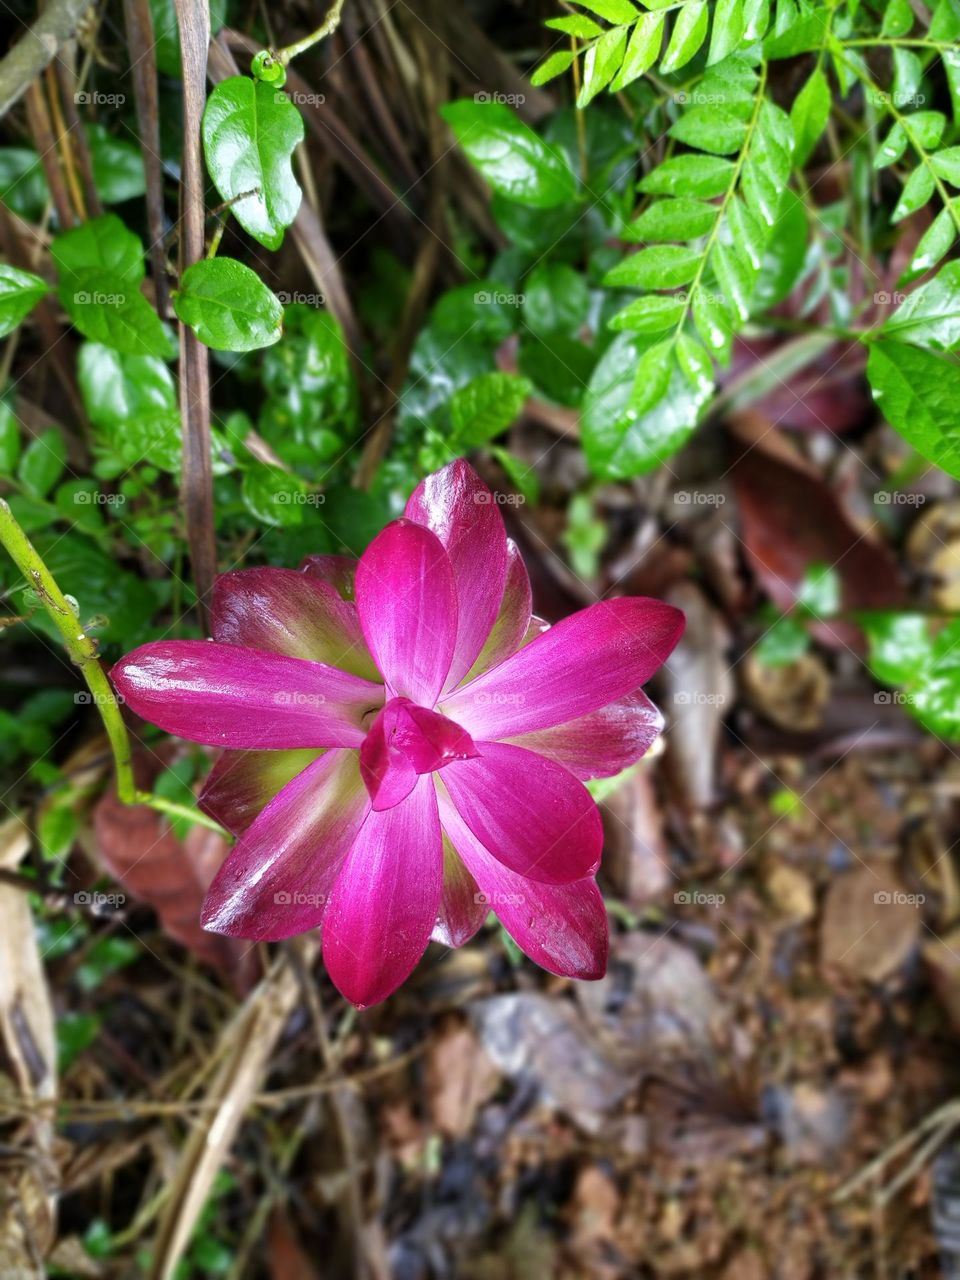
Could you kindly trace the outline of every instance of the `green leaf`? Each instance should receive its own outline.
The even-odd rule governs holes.
[[[86,129],[90,151],[94,182],[98,194],[105,205],[119,203],[142,196],[147,191],[142,149],[129,140],[116,137],[101,125],[92,123]]]
[[[590,305],[589,287],[583,276],[565,263],[542,263],[530,274],[524,285],[523,320],[532,331],[543,336],[560,333],[575,337],[586,322]]]
[[[611,23],[618,24],[628,24],[634,22],[638,16],[638,10],[627,0],[576,0],[580,7],[584,8]]]
[[[31,148],[21,147],[2,147],[0,151],[0,200],[12,211],[31,221],[38,221],[49,198],[49,191],[39,154]]]
[[[56,237],[51,244],[51,254],[61,278],[87,271],[98,271],[132,287],[138,286],[143,279],[145,273],[143,245],[139,237],[129,230],[115,214],[107,214],[82,224]]]
[[[814,617],[821,618],[838,613],[841,607],[842,588],[839,576],[835,568],[823,563],[815,563],[808,566],[797,593],[796,604],[797,609]]]
[[[935,277],[909,294],[881,328],[882,335],[934,351],[949,351],[960,347],[960,262],[952,262],[945,265]]]
[[[611,319],[608,327],[615,330],[627,330],[642,334],[657,334],[674,327],[684,315],[686,308],[686,300],[680,296],[652,294],[635,300]]]
[[[802,274],[806,260],[809,226],[804,203],[788,188],[784,193],[775,226],[775,233],[767,239],[764,257],[753,294],[752,310],[754,314],[772,309],[787,297]]]
[[[810,637],[806,628],[799,620],[789,615],[778,618],[760,638],[753,649],[753,656],[766,667],[777,667],[791,665],[800,659],[810,647]]]
[[[50,287],[39,277],[31,273],[20,270],[8,264],[0,263],[0,338],[4,337],[16,329],[38,302],[50,291]]]
[[[934,177],[927,167],[922,166],[915,169],[910,175],[901,193],[900,199],[892,214],[891,221],[895,224],[927,203],[934,190]]]
[[[544,23],[547,28],[554,29],[581,39],[590,39],[600,36],[604,30],[600,25],[583,15],[578,14],[549,19]]]
[[[303,480],[280,469],[257,462],[244,471],[241,487],[241,495],[244,505],[257,520],[276,527],[291,527],[303,523],[307,497],[315,498],[321,495],[308,495]]]
[[[863,615],[860,619],[870,641],[869,666],[879,680],[902,685],[905,694],[896,697],[929,731],[943,738],[956,738],[960,733],[960,619],[953,618],[933,634],[931,620],[916,614],[881,614]],[[890,695],[877,694],[875,699],[879,702],[894,700]]]
[[[960,145],[944,149],[931,157],[931,165],[937,175],[945,180],[955,187],[960,187]]]
[[[62,475],[66,465],[66,444],[59,430],[49,429],[33,439],[24,452],[17,472],[20,483],[30,496],[40,499],[48,495]]]
[[[165,76],[176,78],[181,77],[181,56],[178,25],[176,17],[175,0],[149,0],[152,19],[158,70]],[[225,25],[227,0],[209,0],[211,34],[215,34]]]
[[[918,453],[956,478],[960,478],[960,367],[920,349],[897,342],[882,341],[871,344],[867,367],[867,375],[875,400],[888,422]]]
[[[717,0],[714,14],[710,48],[707,63],[708,67],[718,62],[736,50],[744,37],[745,25],[745,16],[743,0]]]
[[[58,295],[73,324],[83,336],[127,354],[163,357],[168,354],[169,342],[157,314],[135,286],[124,278],[108,274],[96,269],[87,269],[66,275],[61,282]]]
[[[577,107],[581,109],[588,105],[599,92],[608,85],[620,68],[623,60],[626,42],[626,27],[616,27],[608,30],[587,49],[583,64],[583,82],[577,98]]]
[[[293,222],[301,203],[301,191],[292,171],[292,156],[297,145],[303,140],[304,126],[301,114],[281,89],[243,76],[233,76],[216,85],[208,97],[203,117],[202,129],[207,168],[223,200],[231,202],[231,212],[250,235],[267,248],[276,249],[281,245],[285,228]]]
[[[757,271],[739,255],[734,247],[718,243],[712,256],[712,261],[726,301],[730,303],[742,322],[748,319],[757,275]]]
[[[692,308],[695,327],[703,341],[714,357],[724,363],[728,361],[732,345],[734,318],[725,296],[699,287],[694,294]]]
[[[445,292],[436,303],[430,316],[430,327],[438,332],[449,333],[452,337],[462,338],[469,334],[493,345],[497,345],[511,335],[518,327],[524,295],[513,291],[496,280],[484,280],[457,286]]]
[[[13,475],[21,450],[19,425],[13,410],[5,400],[0,400],[0,475]]]
[[[561,334],[553,334],[547,339],[531,333],[523,333],[517,358],[520,372],[531,380],[541,395],[552,402],[578,408],[581,402],[597,358],[597,353],[582,342]]]
[[[790,118],[796,140],[795,161],[798,167],[804,166],[825,129],[831,109],[831,95],[826,76],[818,65],[811,74],[795,100],[790,112]]]
[[[943,208],[921,238],[908,267],[897,284],[905,284],[934,267],[951,248],[957,235],[957,227],[950,208]]]
[[[661,241],[694,239],[709,232],[718,214],[717,208],[710,204],[686,197],[660,200],[651,205],[627,227],[630,239],[652,242]]]
[[[449,403],[455,448],[464,451],[482,446],[508,428],[516,418],[532,390],[531,383],[525,378],[505,373],[494,372],[481,375],[453,394]]]
[[[215,258],[199,262],[188,268],[174,297],[174,308],[178,317],[193,330],[200,341],[213,349],[242,352],[269,346],[278,341],[282,333],[283,311],[280,302],[254,272],[236,260],[225,258]]]
[[[604,284],[610,287],[624,286],[629,287],[663,289],[678,287],[691,281],[695,275],[702,255],[698,251],[685,246],[663,245],[642,250],[629,256],[605,275]]]
[[[528,503],[538,503],[540,491],[539,477],[533,467],[523,460],[518,458],[499,446],[493,444],[489,450],[502,467],[511,482]]]
[[[875,169],[882,169],[895,163],[903,156],[908,144],[908,137],[903,127],[899,122],[895,122],[875,154],[873,164]]]
[[[635,24],[627,46],[622,65],[611,86],[612,91],[618,92],[634,81],[652,67],[658,58],[662,42],[665,14],[655,12],[649,12],[643,14]]]
[[[111,428],[121,426],[131,420],[177,409],[176,387],[172,376],[165,362],[154,357],[125,355],[100,344],[89,342],[81,345],[77,362],[77,378],[87,414],[94,425]]]
[[[728,110],[712,106],[694,106],[686,111],[669,129],[669,135],[690,146],[708,153],[723,156],[740,151],[747,137],[748,125]]]
[[[910,681],[929,659],[931,649],[928,618],[924,615],[902,612],[875,611],[859,614],[857,618],[869,641],[869,666],[874,675],[883,683],[904,684]]]
[[[706,37],[708,26],[708,11],[705,0],[686,0],[677,15],[669,43],[660,66],[661,74],[669,74],[680,69],[698,52]]]
[[[881,30],[881,36],[897,38],[908,35],[915,20],[913,10],[908,0],[889,0],[885,8]]]
[[[568,69],[574,61],[575,55],[572,50],[557,50],[548,57],[535,71],[531,76],[531,84],[536,87],[548,82]]]
[[[939,146],[946,124],[946,117],[940,111],[919,111],[906,117],[904,123],[914,142],[928,152],[935,150]]]
[[[574,200],[577,189],[576,179],[564,156],[538,136],[505,105],[497,102],[480,103],[470,99],[460,99],[441,108],[441,114],[453,131],[468,157],[494,190],[509,200],[535,208],[551,208]]]
[[[687,196],[706,199],[721,195],[728,189],[735,166],[732,161],[710,155],[681,154],[665,161],[640,181],[637,188],[645,194]]]

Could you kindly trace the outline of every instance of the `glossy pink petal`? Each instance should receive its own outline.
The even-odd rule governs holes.
[[[448,765],[440,779],[468,827],[494,857],[516,873],[547,883],[564,883],[594,874],[599,864],[603,840],[601,819],[596,806],[584,785],[563,767],[535,753],[506,743],[478,742],[479,758]]]
[[[299,750],[237,751],[228,750],[221,753],[206,780],[197,801],[198,807],[234,834],[241,834],[274,797],[297,775],[316,759],[320,753],[316,748]]]
[[[682,634],[685,615],[673,606],[648,598],[620,598],[601,602],[560,621],[500,665],[446,698],[442,709],[477,738],[500,739],[550,727],[592,713],[640,687],[667,658]]]
[[[239,570],[218,576],[214,586],[211,616],[213,640],[325,663],[370,680],[379,680],[379,673],[367,649],[354,605],[342,599],[332,586],[306,574],[292,570],[266,567]]]
[[[133,712],[170,733],[208,745],[247,749],[360,746],[364,733],[361,723],[364,712],[382,705],[383,687],[323,664],[211,641],[163,641],[143,645],[118,662],[109,675]]]
[[[520,735],[508,740],[515,744],[553,759],[582,779],[614,776],[644,756],[663,729],[663,716],[642,691],[637,690],[599,710],[551,728]]]
[[[449,947],[460,947],[470,940],[481,927],[490,909],[476,882],[453,847],[446,835],[443,841],[444,854],[442,895],[437,919],[431,939]]]
[[[332,586],[343,599],[353,601],[355,592],[355,577],[358,559],[339,555],[311,555],[304,558],[299,567],[299,571]]]
[[[447,688],[455,687],[470,669],[480,653],[498,615],[507,577],[507,542],[502,517],[490,491],[471,467],[462,460],[456,460],[421,482],[408,501],[405,516],[432,530],[444,546],[452,564],[458,602],[459,618],[456,646],[446,683]]]
[[[361,773],[375,810],[384,810],[400,802],[410,793],[419,775],[437,770],[454,760],[465,760],[477,755],[477,750],[470,736],[452,720],[402,698],[396,698],[388,702],[371,726],[360,752]]]
[[[512,539],[507,539],[507,568],[505,588],[498,615],[483,647],[467,678],[471,679],[497,665],[515,652],[525,642],[531,623],[532,595],[528,572],[518,548]]]
[[[370,812],[357,837],[334,887],[324,920],[323,956],[326,969],[337,988],[357,1006],[363,1008],[387,998],[409,975],[425,951],[436,921],[441,893],[443,856],[434,779],[424,775],[404,802],[382,813]]]
[[[299,773],[267,806],[234,847],[212,883],[204,901],[201,920],[207,930],[253,940],[270,941],[289,937],[320,926],[332,888],[370,807],[360,779],[356,752],[332,749]]]
[[[608,954],[608,922],[602,897],[593,879],[588,878],[561,885],[542,884],[519,876],[494,859],[473,834],[449,800],[440,795],[441,825],[479,888],[487,908],[494,911],[506,930],[528,957],[549,972],[577,979],[598,979],[605,974]]]
[[[456,590],[450,562],[438,538],[426,528],[407,520],[397,520],[388,525],[367,548],[358,566],[356,578],[356,600],[364,636],[378,666],[392,693],[406,697],[432,708],[446,678],[453,653],[457,626]]]

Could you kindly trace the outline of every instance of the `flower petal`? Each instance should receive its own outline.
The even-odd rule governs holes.
[[[239,751],[228,750],[221,753],[209,774],[197,801],[198,807],[237,836],[247,829],[261,811],[288,783],[318,757],[318,749]]]
[[[443,710],[477,738],[500,739],[550,727],[592,713],[640,687],[667,658],[682,634],[685,615],[673,606],[648,598],[620,598],[602,601],[555,624],[507,660],[445,699]]]
[[[468,674],[469,680],[497,665],[515,652],[525,641],[531,622],[532,596],[529,576],[518,547],[512,539],[507,539],[507,567],[505,587],[498,615],[480,653]]]
[[[298,571],[331,585],[344,600],[353,601],[355,593],[355,577],[358,560],[354,558],[340,555],[309,555],[302,560]]]
[[[382,704],[383,688],[323,664],[211,641],[161,641],[141,646],[116,663],[109,676],[135,713],[170,733],[209,745],[246,749],[360,746],[364,733],[361,723],[363,713]]]
[[[410,793],[419,775],[438,770],[453,760],[473,758],[478,753],[470,736],[452,720],[400,697],[389,701],[373,722],[360,750],[360,770],[375,810],[384,810],[400,802]]]
[[[425,774],[405,801],[382,813],[370,812],[352,847],[333,890],[323,922],[323,961],[334,984],[354,1004],[362,1008],[383,1000],[407,978],[423,954],[436,921],[441,892],[443,858],[435,785],[431,776]]]
[[[516,746],[501,743],[477,742],[480,754],[476,759],[447,765],[441,780],[468,827],[494,857],[517,874],[550,884],[564,883],[594,874],[599,864],[603,838],[600,814],[584,785],[565,769],[551,760]]]
[[[478,931],[487,917],[489,910],[475,880],[463,863],[448,838],[443,836],[443,885],[438,917],[431,939],[449,947],[460,947],[470,940]]]
[[[361,558],[356,577],[356,596],[361,625],[369,648],[391,692],[432,708],[447,676],[456,638],[457,618],[456,591],[451,564],[438,538],[425,527],[404,519],[392,522],[374,539]]]
[[[455,650],[445,687],[454,688],[470,669],[480,653],[498,615],[507,576],[507,541],[502,517],[490,491],[468,463],[457,460],[423,480],[409,499],[405,512],[407,518],[432,530],[444,546],[452,564],[458,603],[458,628]]]
[[[301,772],[271,801],[230,852],[206,894],[201,915],[202,926],[211,931],[261,941],[280,940],[320,926],[330,894],[348,851],[360,830],[369,807],[353,751],[335,750],[326,753]]]
[[[213,640],[322,662],[370,680],[379,680],[379,674],[365,644],[354,605],[342,599],[333,586],[295,570],[263,567],[239,570],[218,576],[214,585],[211,617]]]
[[[662,714],[642,691],[636,690],[599,710],[550,728],[516,736],[507,740],[557,761],[581,779],[614,776],[642,758],[662,731],[664,723]]]
[[[449,800],[440,795],[441,826],[479,888],[485,903],[483,910],[492,909],[512,938],[530,959],[551,973],[579,979],[598,979],[605,974],[608,954],[608,922],[603,900],[594,880],[589,878],[561,885],[548,885],[518,876],[492,857],[472,833]]]

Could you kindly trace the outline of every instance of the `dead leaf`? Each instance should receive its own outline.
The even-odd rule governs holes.
[[[851,976],[880,983],[895,973],[907,959],[917,943],[921,928],[922,895],[908,894],[894,874],[886,868],[874,869],[864,866],[841,875],[834,880],[827,893],[821,925],[821,964],[826,970],[837,969]]]
[[[829,674],[824,664],[816,654],[808,653],[793,662],[781,665],[770,665],[759,660],[753,653],[749,653],[741,665],[744,688],[757,710],[781,728],[792,731],[816,729],[820,724],[830,696],[831,683]]]
[[[437,1129],[447,1137],[458,1138],[466,1136],[472,1128],[478,1108],[495,1093],[501,1081],[501,1075],[468,1024],[458,1018],[450,1021],[431,1040],[426,1059],[426,1087],[432,1119]]]

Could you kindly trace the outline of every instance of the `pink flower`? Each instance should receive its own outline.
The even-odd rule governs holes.
[[[667,604],[644,598],[606,599],[550,627],[532,615],[529,578],[489,491],[467,464],[459,460],[426,479],[409,499],[404,518],[387,525],[357,562],[334,556],[309,557],[300,571],[255,567],[219,577],[213,605],[213,641],[164,641],[144,645],[116,664],[111,679],[135,712],[181,738],[226,748],[202,791],[201,806],[240,837],[205,897],[202,920],[213,931],[259,940],[278,940],[322,925],[324,962],[336,987],[361,1008],[384,999],[407,978],[432,938],[457,947],[473,937],[491,908],[529,958],[553,973],[586,979],[604,975],[607,951],[606,913],[594,880],[603,844],[599,813],[581,779],[613,775],[643,756],[663,726],[660,714],[639,688],[668,656],[683,631],[683,614]]]

